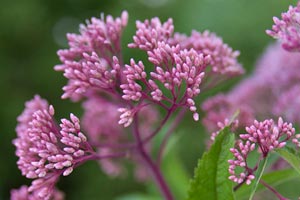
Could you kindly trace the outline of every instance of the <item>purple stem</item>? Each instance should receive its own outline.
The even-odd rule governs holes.
[[[180,121],[181,121],[185,114],[187,110],[188,109],[183,108],[178,114],[172,123],[170,127],[164,137],[161,146],[160,144],[159,154],[158,152],[158,157],[157,162],[159,167],[161,162],[163,155],[163,153],[165,149],[167,142],[169,138],[172,134],[177,126],[178,126]]]
[[[174,199],[170,190],[159,168],[153,161],[150,156],[146,151],[144,147],[144,145],[139,132],[137,120],[138,118],[136,114],[134,122],[134,135],[136,139],[137,143],[137,150],[141,156],[145,163],[154,175],[154,178],[159,187],[161,191],[161,192],[166,200],[172,200]]]
[[[167,114],[164,118],[157,129],[152,132],[149,136],[144,139],[143,139],[142,143],[146,143],[150,140],[158,133],[168,120],[173,112],[175,111],[177,107],[174,105],[169,109],[168,110]]]
[[[245,167],[247,175],[252,174],[258,169],[259,164],[265,157],[260,156],[259,161],[258,159],[258,163],[257,161],[256,164],[253,168],[249,168],[247,164],[247,162]],[[245,183],[247,179],[245,177],[244,180],[233,188],[234,191],[236,191]],[[247,154],[245,157],[245,161],[246,160]]]
[[[260,183],[270,190],[272,192],[277,196],[279,200],[288,200],[288,199],[284,197],[272,187],[264,181],[261,179],[260,178]]]

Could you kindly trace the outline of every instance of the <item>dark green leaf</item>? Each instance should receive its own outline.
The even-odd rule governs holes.
[[[202,199],[209,200],[234,200],[234,195],[232,189],[232,181],[228,180],[229,175],[228,168],[229,167],[228,160],[232,159],[232,155],[229,150],[234,144],[234,135],[230,131],[228,127],[225,127],[216,138],[215,143],[211,147],[209,151],[203,154],[202,158],[198,161],[198,165],[195,171],[195,178],[191,181],[188,196],[188,200],[198,200]]]

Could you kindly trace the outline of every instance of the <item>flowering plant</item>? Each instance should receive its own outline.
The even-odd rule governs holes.
[[[128,13],[125,11],[115,19],[111,16],[90,19],[85,25],[81,25],[79,34],[67,34],[69,48],[57,51],[61,63],[53,68],[57,71],[61,71],[68,80],[61,98],[83,103],[84,113],[81,119],[71,113],[69,119],[61,119],[59,124],[55,119],[54,107],[38,95],[26,103],[23,113],[18,117],[17,136],[13,141],[18,159],[17,164],[23,176],[32,180],[31,185],[11,190],[11,199],[51,199],[56,200],[65,198],[63,192],[57,189],[56,184],[62,176],[69,176],[75,169],[89,161],[97,161],[102,170],[109,176],[120,176],[126,174],[125,159],[135,163],[134,174],[138,181],[154,180],[162,198],[169,200],[180,198],[195,199],[241,199],[247,197],[252,199],[256,191],[261,190],[260,183],[282,200],[286,198],[271,186],[282,180],[281,174],[285,173],[288,178],[300,172],[300,159],[298,153],[300,135],[291,123],[300,123],[298,94],[300,77],[296,72],[300,56],[287,51],[299,51],[299,30],[300,3],[282,15],[282,20],[274,18],[275,26],[266,33],[279,39],[284,49],[278,43],[271,45],[258,63],[257,70],[227,94],[218,94],[200,103],[199,98],[203,92],[213,89],[223,82],[244,73],[243,67],[237,60],[239,53],[231,48],[216,34],[208,31],[200,32],[195,30],[188,35],[175,32],[172,18],[163,23],[157,18],[136,22],[136,32],[127,48],[134,48],[146,53],[148,61],[144,61],[134,58],[127,62],[123,58],[121,43],[122,33],[128,22]],[[211,135],[211,140],[207,142],[208,149],[199,161],[194,177],[185,196],[177,197],[167,181],[161,168],[167,146],[173,134],[186,114],[195,121],[201,121]],[[158,147],[154,147],[153,140],[161,135]],[[204,110],[205,116],[201,117],[198,110]],[[294,169],[284,169],[289,163]],[[272,182],[267,178],[272,176]]]

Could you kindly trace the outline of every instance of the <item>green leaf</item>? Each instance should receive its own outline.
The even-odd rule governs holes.
[[[284,159],[300,174],[300,159],[299,157],[293,149],[287,147],[280,149],[276,149],[275,151]]]
[[[270,185],[274,187],[281,184],[299,177],[299,174],[293,169],[282,169],[284,170],[280,170],[268,173],[263,175],[261,179],[263,180]],[[241,200],[244,199],[249,196],[249,195],[251,191],[251,186],[245,184],[239,188],[236,192],[236,198]],[[260,192],[267,189],[267,188],[260,184],[259,184],[256,190],[256,192]]]
[[[188,195],[188,200],[197,200],[201,199],[208,200],[234,200],[234,195],[232,189],[232,181],[228,180],[229,175],[228,168],[229,167],[228,160],[233,158],[233,156],[229,150],[234,144],[234,134],[230,133],[229,127],[225,127],[219,134],[216,138],[215,143],[211,147],[209,151],[204,153],[201,160],[198,161],[198,165],[195,171],[195,177],[190,183]]]
[[[249,200],[252,200],[256,191],[260,180],[263,174],[267,164],[268,157],[267,157],[261,161],[259,164],[258,170],[256,171],[255,178],[252,183],[252,186],[250,195]]]

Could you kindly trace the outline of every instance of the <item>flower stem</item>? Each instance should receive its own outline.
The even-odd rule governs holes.
[[[142,143],[146,143],[152,139],[161,129],[166,123],[170,117],[172,113],[176,110],[177,107],[174,105],[169,109],[168,110],[168,111],[166,115],[162,121],[157,129],[152,132],[149,136],[144,139],[143,139]]]
[[[288,199],[284,197],[277,191],[272,187],[264,181],[261,179],[260,178],[260,183],[270,190],[272,192],[277,196],[279,200],[288,200]]]
[[[138,127],[138,118],[136,114],[134,122],[134,135],[136,139],[137,143],[137,150],[141,156],[146,165],[153,174],[154,176],[154,178],[160,189],[165,199],[166,200],[172,200],[174,199],[172,194],[161,172],[159,167],[155,164],[150,156],[146,151],[144,147],[144,144],[141,138]]]
[[[152,172],[154,176],[155,180],[159,186],[160,189],[166,200],[173,200],[173,197],[168,185],[167,184],[158,166],[153,162],[151,158],[147,152],[141,149],[140,152],[142,157]]]

